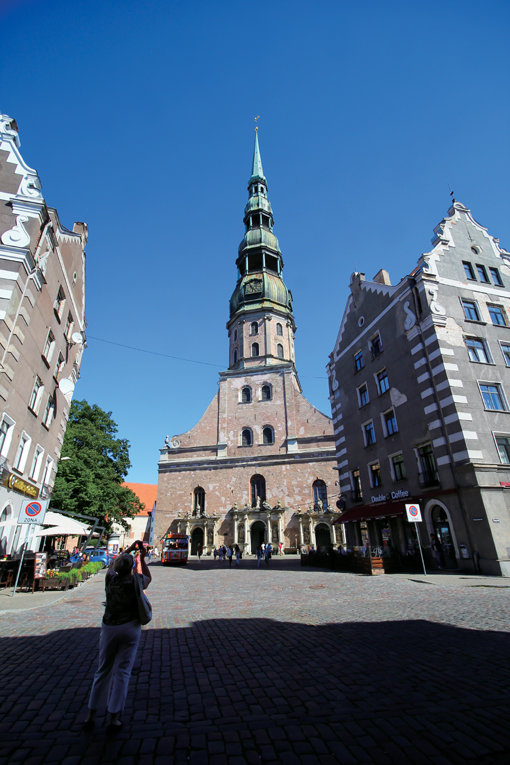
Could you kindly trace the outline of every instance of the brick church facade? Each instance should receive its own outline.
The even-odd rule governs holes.
[[[295,366],[294,345],[295,324],[292,309],[292,297],[282,278],[283,260],[273,229],[273,215],[262,166],[256,132],[251,178],[248,185],[249,197],[244,216],[245,232],[237,257],[238,280],[230,301],[230,315],[227,325],[229,341],[229,367],[220,374],[218,391],[196,426],[187,432],[166,439],[158,465],[158,508],[155,539],[162,537],[167,531],[180,531],[191,535],[193,552],[200,543],[207,552],[222,544],[238,544],[245,553],[254,553],[258,544],[269,541],[290,551],[304,545],[327,546],[341,541],[342,528],[332,522],[340,515],[335,504],[338,494],[334,438],[331,419],[312,406],[303,395]]]

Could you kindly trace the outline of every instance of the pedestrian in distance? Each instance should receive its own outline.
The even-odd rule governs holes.
[[[198,560],[200,561],[202,554],[203,550],[203,546],[202,544],[198,544],[197,549]]]
[[[97,711],[106,709],[108,716],[108,727],[111,732],[118,730],[122,727],[120,716],[124,708],[128,687],[141,633],[137,594],[134,577],[141,575],[144,589],[149,585],[152,577],[145,560],[146,552],[141,541],[137,540],[122,554],[116,557],[109,569],[105,579],[106,605],[101,627],[98,665],[95,673],[88,703],[88,713],[84,723],[85,729],[92,729]],[[135,553],[135,563],[133,567],[133,558],[130,553]]]
[[[441,545],[437,537],[433,532],[430,535],[431,548],[434,555],[436,559],[438,569],[441,570],[442,566],[441,565],[442,561],[441,560],[441,551],[442,553]]]
[[[256,550],[257,560],[257,568],[260,568],[261,562],[261,560],[263,556],[262,547],[259,545]]]
[[[232,560],[233,552],[231,544],[227,549],[227,552],[226,552],[228,560],[229,566],[230,569],[232,565]]]
[[[264,554],[264,558],[266,566],[267,567],[269,566],[269,562],[271,558],[272,551],[272,547],[270,543],[268,543],[265,547]]]
[[[240,567],[241,555],[241,551],[239,547],[240,546],[236,544],[234,550],[235,548],[235,564],[237,568]]]

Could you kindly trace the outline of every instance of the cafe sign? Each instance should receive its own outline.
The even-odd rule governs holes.
[[[39,494],[39,489],[33,485],[29,484],[17,476],[13,474],[9,474],[4,481],[4,485],[13,490],[33,498],[37,498]]]
[[[405,490],[396,490],[398,491],[393,491],[387,494],[373,495],[371,498],[371,503],[376,504],[376,503],[387,502],[394,500],[404,499],[409,497],[409,491]]]

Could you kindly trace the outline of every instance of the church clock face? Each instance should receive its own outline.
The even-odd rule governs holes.
[[[246,283],[245,288],[245,294],[249,295],[250,294],[256,294],[262,291],[262,279],[253,279]]]

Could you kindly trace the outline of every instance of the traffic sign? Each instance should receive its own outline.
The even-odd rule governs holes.
[[[422,522],[421,512],[419,504],[407,504],[405,505],[407,516],[407,520],[410,522]]]
[[[22,503],[18,519],[18,524],[34,524],[39,525],[43,524],[48,504],[48,500],[24,500]]]

